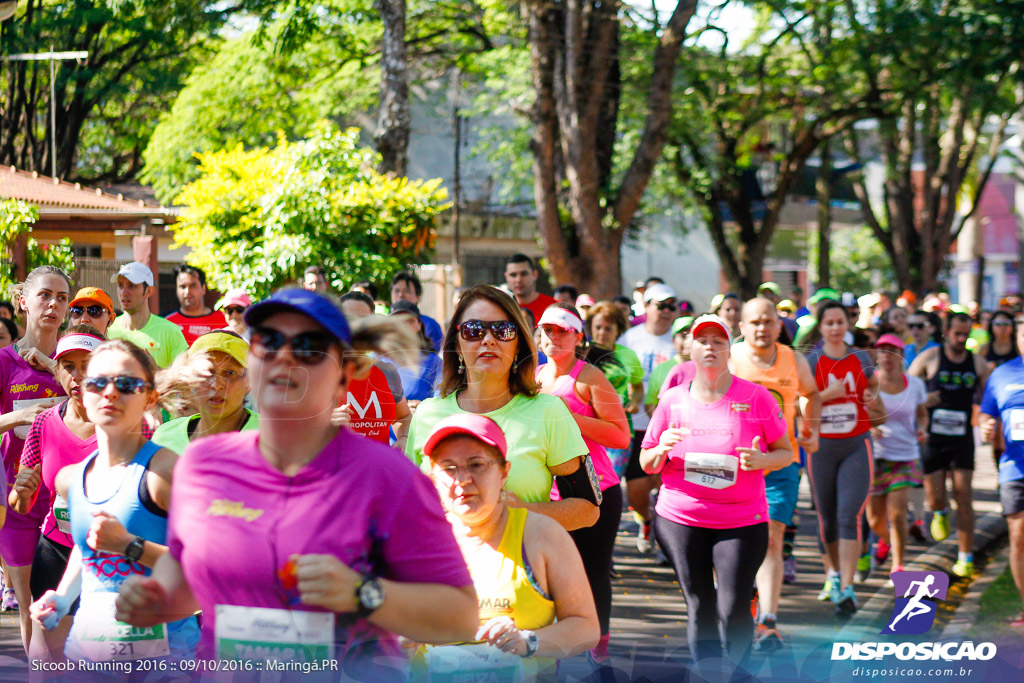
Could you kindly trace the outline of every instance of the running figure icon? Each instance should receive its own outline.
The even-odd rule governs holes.
[[[896,596],[896,603],[893,609],[891,621],[881,633],[886,634],[923,634],[933,626],[937,607],[936,602],[945,599],[948,588],[949,578],[944,572],[903,571],[905,572],[893,572],[892,577]]]
[[[923,581],[912,581],[903,597],[909,597],[912,590],[917,586],[917,593],[910,600],[899,615],[889,625],[889,630],[894,630],[896,623],[905,617],[909,620],[917,616],[927,613],[931,611],[931,606],[921,603],[924,597],[932,598],[940,591],[937,589],[930,591],[928,589],[934,582],[934,576],[929,574]]]

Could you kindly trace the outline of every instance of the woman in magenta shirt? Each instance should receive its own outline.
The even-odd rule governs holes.
[[[768,508],[765,494],[764,471],[783,467],[793,460],[782,411],[767,389],[731,375],[728,368],[731,338],[726,323],[716,315],[698,317],[692,329],[691,357],[697,370],[691,382],[663,392],[642,444],[641,464],[646,472],[662,474],[662,486],[656,509],[655,528],[657,539],[674,566],[688,606],[688,644],[694,661],[723,655],[723,646],[735,661],[750,647],[755,625],[749,608],[750,592],[768,545]]]
[[[119,619],[142,627],[203,610],[200,658],[228,660],[329,660],[349,677],[364,680],[392,680],[402,677],[406,660],[398,647],[397,634],[425,644],[473,639],[477,626],[477,605],[471,579],[437,495],[428,479],[399,452],[331,424],[332,409],[342,402],[359,357],[350,350],[369,350],[386,335],[409,336],[392,320],[369,318],[356,322],[354,333],[332,300],[305,290],[287,289],[250,308],[245,316],[252,332],[249,362],[254,394],[261,411],[260,430],[213,436],[190,444],[176,467],[168,534],[170,551],[159,563],[151,578],[126,581],[117,604]],[[320,674],[321,679],[337,680],[336,671]],[[320,680],[315,674],[301,681]]]

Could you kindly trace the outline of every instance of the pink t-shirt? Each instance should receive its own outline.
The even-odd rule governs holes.
[[[54,511],[54,503],[56,499],[55,478],[61,468],[81,462],[97,448],[95,435],[85,440],[80,439],[68,429],[63,420],[60,409],[67,406],[65,402],[38,415],[30,428],[21,457],[21,466],[33,467],[42,462],[41,477],[42,481],[37,496],[37,505],[39,500],[47,500],[47,513],[42,524],[42,535],[69,548],[74,545],[70,534],[59,530]]]
[[[670,452],[662,473],[662,486],[656,509],[660,516],[684,525],[719,529],[736,528],[769,521],[763,471],[745,471],[739,468],[738,447],[750,447],[755,437],[761,436],[761,450],[786,434],[786,423],[777,403],[765,387],[733,376],[731,387],[721,399],[711,404],[702,404],[690,397],[689,382],[663,393],[642,443],[644,449],[656,447],[663,431],[673,426],[690,432]]]
[[[11,345],[0,350],[0,413],[6,414],[15,409],[15,401],[58,398],[64,395],[63,390],[52,374],[36,370],[20,357]],[[0,445],[7,484],[2,505],[7,506],[7,495],[13,486],[29,426],[25,424],[24,429],[16,428],[4,433]],[[5,525],[21,528],[38,528],[46,513],[46,501],[39,501],[27,515],[21,515],[9,509]],[[24,436],[19,437],[17,432],[25,431]]]
[[[201,439],[189,445],[175,467],[167,537],[170,554],[181,563],[185,577],[203,612],[199,657],[217,658],[214,641],[218,605],[313,611],[326,611],[298,604],[298,593],[288,592],[278,575],[292,554],[332,554],[357,572],[405,582],[431,582],[463,587],[473,583],[433,485],[402,453],[343,428],[324,450],[296,475],[289,478],[268,463],[258,451],[259,431],[238,432]],[[396,637],[363,619],[337,614],[335,658],[355,657],[364,665],[375,658],[403,657]]]
[[[696,371],[696,364],[692,361],[688,361],[678,364],[669,371],[659,392],[658,397],[660,401],[668,390],[681,385],[690,383],[695,375]]]

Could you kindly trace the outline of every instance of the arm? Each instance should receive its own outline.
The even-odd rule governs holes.
[[[874,375],[867,379],[867,386],[864,393],[865,406],[868,416],[869,422],[872,427],[876,427],[884,424],[887,420],[887,416],[884,404],[881,397],[877,375]]]
[[[819,434],[822,399],[808,362],[802,355],[795,354],[798,377],[798,392],[805,400],[802,405],[802,416],[800,433],[798,435],[798,441],[801,447],[809,453],[817,451]]]
[[[600,513],[598,506],[581,498],[564,498],[558,501],[531,503],[525,503],[520,500],[511,492],[506,492],[509,506],[524,507],[531,511],[544,515],[553,519],[568,531],[591,526],[598,520]],[[550,466],[549,471],[555,476],[565,476],[576,472],[582,464],[580,456],[558,465]]]
[[[573,413],[573,417],[580,429],[582,435],[608,448],[628,448],[631,436],[627,419],[618,394],[604,375],[594,367],[588,366],[580,376],[581,398],[588,401],[596,413],[596,417],[586,417]]]
[[[926,405],[922,403],[917,406],[916,411],[917,437],[919,442],[924,442],[927,438],[929,423],[929,414]],[[984,437],[984,423],[982,423],[982,431],[983,441],[988,441]],[[984,414],[981,419],[984,419]]]
[[[975,404],[980,404],[981,400],[984,395],[984,390],[988,377],[991,373],[991,368],[983,359],[983,355],[975,354],[974,358],[978,382],[975,391],[976,391],[974,400]]]
[[[37,415],[54,405],[56,401],[61,399],[56,399],[53,401],[47,401],[34,404],[24,408],[0,415],[0,434],[13,430],[16,427],[24,425],[31,425]]]
[[[8,504],[13,510],[21,514],[27,514],[36,501],[41,482],[40,465],[33,467],[21,467],[18,471],[14,485],[9,495]]]
[[[837,380],[832,382],[824,389],[819,390],[819,396],[822,403],[826,403],[844,397],[846,390],[845,384],[841,381]]]
[[[631,414],[635,414],[639,412],[642,406],[644,398],[644,391],[642,382],[630,383],[628,390],[628,401],[625,407],[625,412]]]
[[[81,573],[82,557],[80,549],[76,544],[72,549],[66,569],[56,590],[48,590],[29,607],[31,617],[43,624],[45,629],[50,630],[56,627],[60,620],[67,616],[73,603],[79,596],[81,592]]]
[[[761,437],[756,435],[750,448],[740,447],[736,449],[740,454],[740,468],[745,471],[766,470],[776,470],[786,466],[793,462],[792,448],[786,433],[770,444],[768,452],[762,452],[760,447]]]
[[[122,584],[116,604],[116,618],[120,621],[140,627],[147,627],[189,617],[199,610],[199,606],[184,578],[180,563],[168,553],[164,553],[157,561],[150,576],[132,575]]]

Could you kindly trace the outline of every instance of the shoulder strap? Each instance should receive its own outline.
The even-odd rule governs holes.
[[[569,376],[575,381],[587,363],[581,359],[578,359]]]

